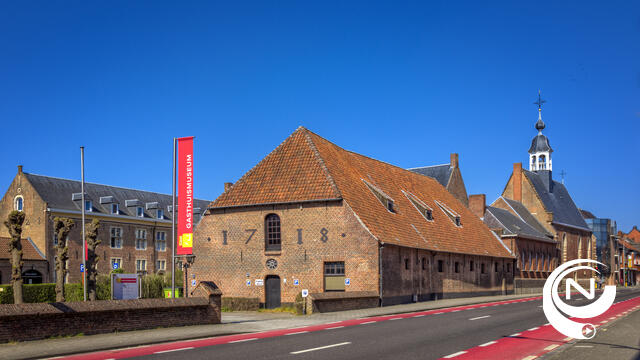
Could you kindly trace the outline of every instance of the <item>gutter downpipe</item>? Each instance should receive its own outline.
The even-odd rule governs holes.
[[[383,305],[383,275],[382,266],[383,262],[382,257],[384,245],[384,242],[380,242],[379,245],[379,306],[382,307]]]

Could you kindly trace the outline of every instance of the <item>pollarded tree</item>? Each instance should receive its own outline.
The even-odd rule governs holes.
[[[67,236],[74,225],[73,219],[56,217],[54,220],[54,227],[56,235],[57,235],[58,243],[56,247],[56,253],[57,257],[56,262],[56,302],[65,302],[65,292],[64,285],[66,274],[68,270],[66,267],[68,258]]]
[[[8,218],[4,223],[8,230],[11,237],[9,244],[9,251],[11,255],[12,275],[11,281],[14,295],[14,303],[19,304],[23,303],[23,294],[22,287],[23,283],[22,276],[22,268],[23,266],[21,241],[22,227],[25,217],[25,213],[21,211],[14,211],[10,212]]]
[[[96,299],[97,264],[99,260],[96,249],[101,242],[98,238],[99,221],[97,219],[93,219],[91,223],[86,227],[87,249],[88,254],[86,266],[87,276],[87,285],[88,297],[90,301],[95,301]]]

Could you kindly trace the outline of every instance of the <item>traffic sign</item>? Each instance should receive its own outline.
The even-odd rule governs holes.
[[[350,278],[345,278],[345,285],[349,286],[350,284]]]
[[[300,285],[299,284],[299,280],[298,279],[294,279],[293,281],[293,285],[296,286]]]
[[[302,297],[305,298],[307,297],[309,293],[308,289],[303,289],[301,292]]]
[[[81,273],[84,272],[84,264],[80,264],[80,271]]]
[[[113,270],[117,270],[119,268],[119,264],[117,263],[113,263],[113,267],[112,265]]]

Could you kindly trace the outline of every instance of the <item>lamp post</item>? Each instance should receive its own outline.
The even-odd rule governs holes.
[[[184,281],[183,286],[184,298],[188,297],[188,268],[193,264],[195,259],[195,255],[184,255],[184,260],[182,265],[184,274]]]

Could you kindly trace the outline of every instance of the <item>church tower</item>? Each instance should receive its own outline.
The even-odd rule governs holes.
[[[541,100],[540,91],[539,92],[538,101],[533,104],[538,104],[538,120],[534,126],[538,130],[538,134],[533,138],[531,146],[528,152],[530,157],[529,164],[529,170],[534,172],[543,171],[552,171],[552,163],[551,154],[553,151],[546,136],[542,134],[542,130],[546,127],[541,117],[541,106],[546,101]]]

